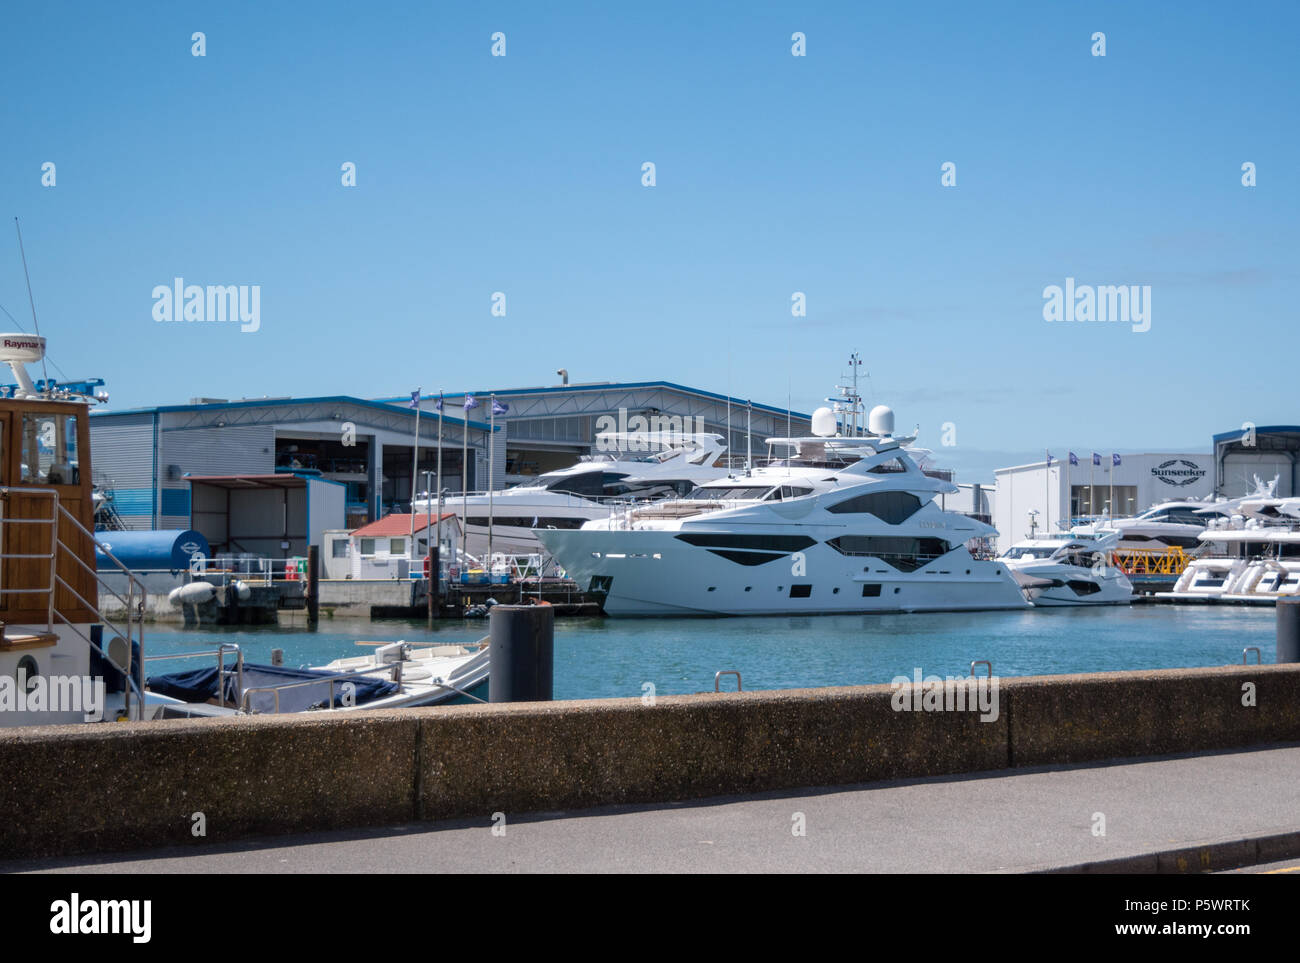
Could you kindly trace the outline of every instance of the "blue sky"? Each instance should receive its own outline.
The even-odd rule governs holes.
[[[664,379],[810,411],[830,392],[852,350],[864,356],[871,402],[888,403],[936,449],[946,421],[958,431],[939,459],[972,480],[1043,450],[1208,450],[1211,435],[1242,424],[1300,423],[1295,397],[1300,87],[1294,45],[1300,11],[1296,3],[844,4],[317,4],[308,18],[291,4],[49,4],[8,10],[0,67],[0,213],[21,218],[38,312],[58,374],[106,378],[116,407],[183,403],[193,396],[364,395],[555,384],[560,366],[576,381]],[[260,330],[243,334],[235,324],[154,322],[152,290],[180,275],[189,283],[261,285]],[[1043,288],[1070,278],[1089,285],[1150,284],[1152,327],[1043,321]],[[0,304],[32,330],[11,219],[0,234]],[[357,164],[357,187],[340,185],[343,162]],[[791,317],[794,291],[807,294],[807,317]],[[956,164],[957,186],[940,185],[940,164]],[[1241,164],[1256,164],[1258,186],[1242,187]],[[192,32],[206,33],[206,57],[191,56]],[[793,32],[806,34],[807,56],[790,56]],[[493,32],[506,33],[506,57],[491,57]],[[1106,57],[1091,56],[1093,32],[1106,32]],[[496,291],[506,293],[506,317],[489,314]],[[641,186],[643,162],[656,164],[656,186]],[[41,186],[44,162],[56,163],[56,186]]]

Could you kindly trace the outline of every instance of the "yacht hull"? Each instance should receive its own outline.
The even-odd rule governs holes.
[[[581,588],[603,596],[604,612],[612,617],[829,614],[1015,609],[1030,606],[1016,582],[1002,563],[974,560],[963,546],[908,573],[872,557],[846,556],[821,543],[759,564],[740,564],[703,547],[684,543],[671,531],[620,531],[586,529],[569,531],[537,531],[539,539]]]
[[[1133,597],[1132,584],[1119,569],[1109,568],[1104,576],[1096,576],[1091,569],[1059,564],[1013,567],[1012,572],[1035,607],[1089,606],[1131,604]]]

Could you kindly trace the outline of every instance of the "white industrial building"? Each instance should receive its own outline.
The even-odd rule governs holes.
[[[993,524],[996,501],[996,491],[995,486],[977,483],[954,483],[958,486],[959,492],[940,494],[937,500],[941,508],[948,511],[957,511],[971,516],[988,524]]]
[[[1030,536],[1032,532],[1058,532],[1099,517],[1122,517],[1135,515],[1162,501],[1191,498],[1207,498],[1216,487],[1215,456],[1209,453],[1159,453],[1119,454],[1119,464],[1115,466],[1111,452],[1100,456],[1101,465],[1093,465],[1092,452],[1077,453],[1079,464],[1070,466],[1067,457],[1028,464],[997,470],[993,525],[999,530],[999,551]]]

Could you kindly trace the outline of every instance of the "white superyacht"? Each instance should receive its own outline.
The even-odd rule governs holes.
[[[581,587],[603,597],[605,613],[614,616],[758,615],[899,612],[1025,608],[1029,604],[1004,563],[975,559],[966,546],[971,540],[997,534],[992,527],[966,515],[939,508],[934,496],[958,491],[952,483],[925,473],[906,449],[916,436],[894,437],[894,412],[880,405],[871,411],[866,435],[839,436],[835,413],[826,407],[814,412],[812,437],[768,439],[767,444],[793,450],[794,454],[750,471],[703,484],[686,498],[667,500],[587,523],[578,530],[537,530],[537,537]]]

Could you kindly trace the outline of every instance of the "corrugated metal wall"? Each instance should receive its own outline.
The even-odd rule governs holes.
[[[275,430],[273,425],[216,426],[185,429],[164,427],[159,442],[158,469],[160,485],[164,492],[172,491],[175,495],[162,495],[162,505],[169,513],[161,517],[159,528],[189,527],[189,485],[182,476],[186,471],[194,475],[273,474],[274,467]]]
[[[92,474],[94,483],[113,495],[114,507],[128,528],[146,530],[153,528],[154,497],[152,473],[153,469],[153,415],[145,414],[99,415],[90,417]]]
[[[507,437],[508,431],[503,427],[499,427],[497,432],[492,436],[493,456],[491,487],[495,490],[502,490],[505,486]]]
[[[307,534],[309,544],[323,545],[323,532],[327,530],[337,530],[343,528],[346,523],[345,500],[346,489],[341,485],[324,480],[309,480],[307,485],[309,501],[308,509],[310,530]]]

